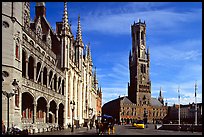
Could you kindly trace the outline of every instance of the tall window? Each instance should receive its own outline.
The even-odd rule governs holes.
[[[146,73],[146,65],[145,64],[141,64],[141,73]]]
[[[17,88],[17,92],[15,96],[15,106],[18,107],[19,107],[19,90]]]
[[[139,40],[139,31],[137,31],[136,34],[137,40]]]
[[[16,41],[16,45],[15,49],[16,47],[16,52],[15,53],[16,59],[20,59],[20,40],[18,38]]]
[[[141,35],[141,39],[144,40],[144,32],[142,30]]]

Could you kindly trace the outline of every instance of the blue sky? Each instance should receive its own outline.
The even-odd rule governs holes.
[[[129,81],[129,52],[131,49],[131,25],[139,19],[146,22],[147,45],[150,49],[150,77],[152,85],[151,89],[152,97],[158,98],[160,87],[162,88],[162,92],[165,103],[167,99],[168,105],[178,104],[178,87],[180,87],[181,100],[181,104],[186,104],[195,102],[194,94],[195,94],[194,86],[196,80],[198,85],[197,96],[197,102],[202,102],[202,2],[68,2],[68,15],[72,25],[71,28],[74,35],[76,38],[77,20],[80,14],[82,33],[82,38],[85,45],[90,41],[92,56],[94,67],[96,67],[99,84],[102,88],[103,96],[102,104],[122,96],[127,95],[127,85]],[[64,4],[63,2],[46,2],[46,17],[53,29],[55,29],[55,22],[62,21]],[[34,19],[34,11],[35,3],[31,3],[31,18]]]

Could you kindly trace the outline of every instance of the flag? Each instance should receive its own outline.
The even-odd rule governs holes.
[[[179,87],[178,90],[178,98],[180,99]]]

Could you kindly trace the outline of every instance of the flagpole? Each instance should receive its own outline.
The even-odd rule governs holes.
[[[197,87],[197,81],[195,84],[195,125],[197,125],[197,99],[196,95]]]
[[[179,127],[180,125],[180,95],[179,86],[178,88],[178,94],[179,106],[179,110],[178,114],[179,120]]]

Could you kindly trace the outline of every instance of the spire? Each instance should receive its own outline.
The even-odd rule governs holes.
[[[96,82],[96,66],[94,72],[94,78]]]
[[[65,34],[67,32],[69,27],[68,26],[68,17],[67,6],[67,2],[64,2],[64,9],[63,22],[62,31],[63,29]]]
[[[78,16],[78,22],[77,33],[76,38],[77,44],[83,47],[82,40],[81,26],[80,23],[80,16]]]
[[[166,100],[165,106],[167,106],[168,102],[167,104],[167,97]]]
[[[161,88],[160,86],[160,90],[159,97],[162,97]]]
[[[158,99],[164,106],[164,103],[162,95],[162,90],[160,86],[160,90]]]
[[[87,56],[90,60],[91,59],[91,55],[90,46],[90,41],[87,46]]]

